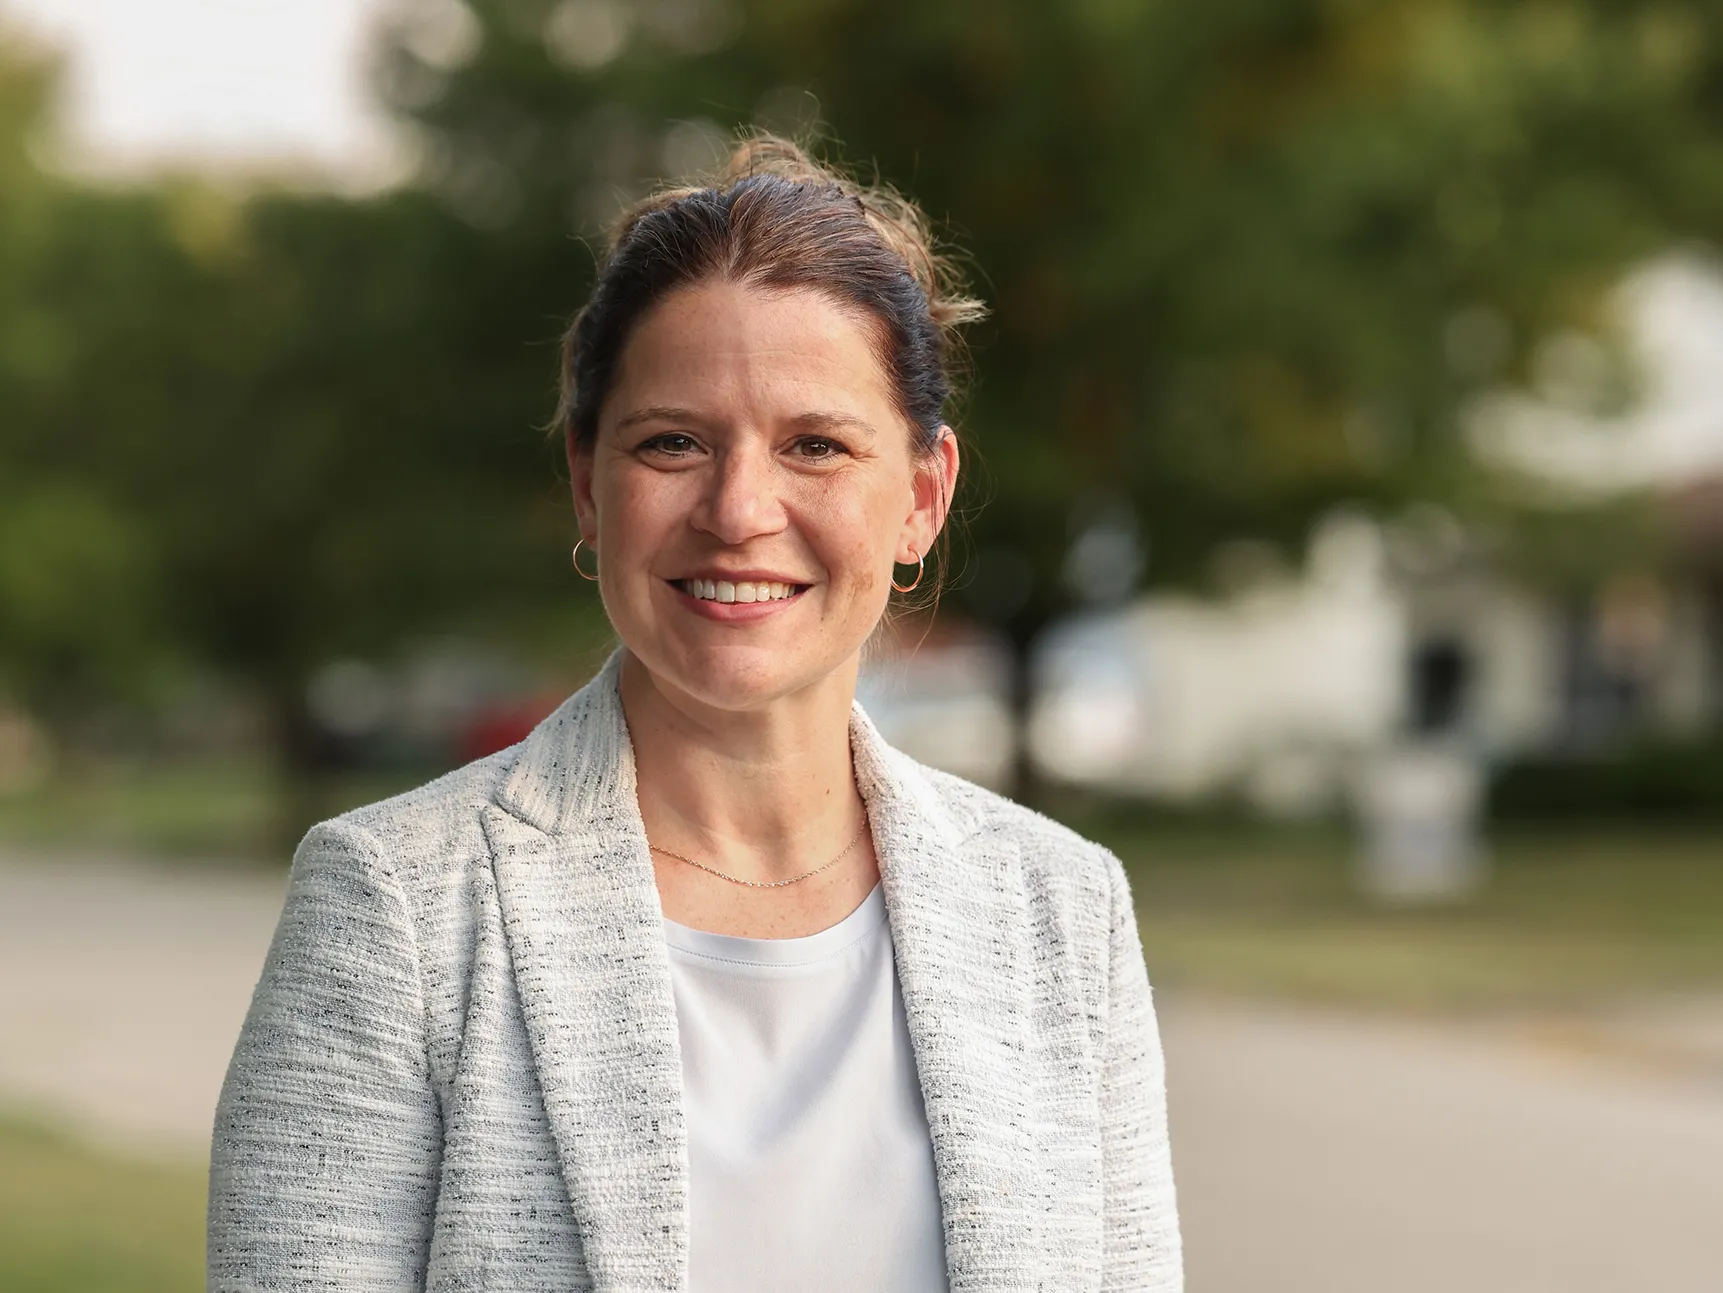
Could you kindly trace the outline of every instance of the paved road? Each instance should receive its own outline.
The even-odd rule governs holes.
[[[202,1157],[206,1151],[213,1109],[231,1049],[262,963],[285,888],[285,875],[246,867],[164,870],[100,861],[10,864],[0,857],[0,1099],[6,1106],[63,1116],[104,1140],[154,1152]]]
[[[1281,1009],[1174,1000],[1162,1010],[1172,1076],[1172,1113],[1191,1293],[1712,1293],[1723,1290],[1723,1074],[1654,1062],[1652,1050],[1571,1047],[1538,1031],[1403,1024]]]
[[[1551,1026],[1411,1023],[1169,995],[1160,1003],[1171,1068],[1175,1149],[1187,1238],[1190,1293],[1710,1293],[1723,1289],[1723,1068],[1685,1040],[1717,1010],[1641,1012],[1613,1032],[1644,1043],[1594,1046],[1591,1035]],[[157,871],[110,863],[0,863],[0,1103],[62,1118],[105,1140],[189,1159],[201,1156],[223,1067],[271,931],[283,881],[254,871]]]

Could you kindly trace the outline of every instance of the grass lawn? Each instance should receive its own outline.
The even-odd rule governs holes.
[[[1107,827],[1094,828],[1125,860],[1133,881],[1147,961],[1159,984],[1375,1006],[1422,1008],[1559,1006],[1663,992],[1723,993],[1723,832],[1661,833],[1645,828],[1572,828],[1534,833],[1496,832],[1489,883],[1476,897],[1448,907],[1389,910],[1361,898],[1353,882],[1353,846],[1341,832]]]
[[[337,776],[286,797],[275,771],[263,760],[239,760],[221,764],[132,763],[89,769],[75,776],[61,776],[27,792],[0,796],[0,844],[65,851],[108,849],[184,860],[198,858],[286,860],[302,832],[318,820],[399,792],[432,778],[433,771]]]
[[[98,1152],[31,1125],[0,1119],[0,1288],[9,1293],[195,1293],[203,1288],[204,1172],[195,1166],[163,1167]]]

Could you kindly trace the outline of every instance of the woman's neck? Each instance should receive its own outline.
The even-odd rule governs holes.
[[[854,674],[830,677],[818,686],[757,711],[737,713],[703,707],[662,687],[637,659],[626,653],[622,662],[621,691],[636,762],[640,808],[650,843],[696,857],[709,866],[761,880],[784,879],[827,861],[855,834],[862,810],[854,779],[849,729]]]

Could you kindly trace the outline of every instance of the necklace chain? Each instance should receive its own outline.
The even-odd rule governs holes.
[[[848,843],[835,857],[820,866],[796,876],[776,881],[755,881],[728,874],[689,857],[649,843],[649,850],[682,862],[733,884],[760,889],[772,889],[792,885],[809,879],[829,869],[848,856],[860,840],[867,827],[867,818],[864,811],[860,825]]]

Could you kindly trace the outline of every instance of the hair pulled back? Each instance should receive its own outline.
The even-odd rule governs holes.
[[[882,361],[919,453],[934,449],[963,351],[958,328],[984,315],[982,303],[966,294],[960,276],[934,243],[926,218],[914,203],[885,186],[867,186],[810,158],[801,148],[781,138],[762,134],[743,139],[710,185],[666,188],[632,206],[616,223],[592,293],[564,337],[558,424],[571,450],[590,449],[623,347],[645,313],[675,290],[715,279],[772,290],[813,289],[866,314],[876,331]]]

